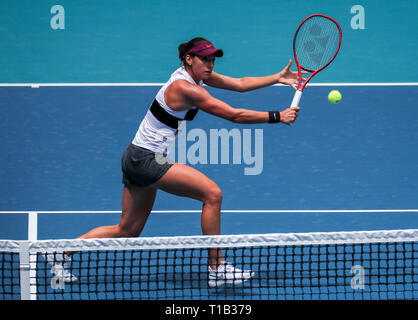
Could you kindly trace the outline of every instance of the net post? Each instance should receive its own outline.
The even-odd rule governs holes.
[[[30,278],[29,245],[29,241],[21,241],[19,245],[19,250],[20,266],[19,264],[20,270],[20,286],[21,300],[30,300]]]

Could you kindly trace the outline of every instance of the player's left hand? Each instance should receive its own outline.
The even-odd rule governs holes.
[[[298,78],[298,72],[291,71],[290,68],[292,64],[292,60],[290,60],[287,66],[279,73],[278,74],[278,83],[280,83],[292,86],[295,90],[297,90]],[[302,70],[301,74],[306,74],[307,72]],[[307,79],[303,78],[301,79],[304,81]]]

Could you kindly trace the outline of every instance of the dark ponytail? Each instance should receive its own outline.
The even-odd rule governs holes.
[[[201,37],[197,37],[187,42],[180,44],[178,48],[179,52],[179,58],[182,63],[185,64],[185,53],[194,47],[199,43],[209,41]]]

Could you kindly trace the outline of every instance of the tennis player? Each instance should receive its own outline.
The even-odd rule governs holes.
[[[296,119],[300,108],[288,108],[282,111],[256,111],[233,107],[211,95],[202,85],[235,91],[244,92],[280,83],[292,86],[296,91],[297,73],[290,70],[291,62],[279,73],[262,77],[234,78],[216,73],[214,69],[215,59],[223,56],[223,51],[214,47],[212,43],[203,38],[195,38],[179,46],[179,58],[182,64],[171,76],[158,92],[142,122],[132,142],[127,148],[122,157],[122,165],[124,189],[122,199],[122,215],[119,225],[97,227],[79,238],[137,237],[141,233],[152,209],[158,189],[179,196],[193,198],[202,202],[201,228],[204,235],[220,235],[220,213],[223,194],[218,185],[204,174],[189,166],[179,163],[171,163],[165,157],[169,152],[182,121],[193,120],[198,110],[238,123],[252,124],[259,123],[293,123]],[[214,249],[209,251],[209,285],[213,287],[229,283],[240,283],[252,277],[254,272],[237,269],[223,260],[220,250]]]

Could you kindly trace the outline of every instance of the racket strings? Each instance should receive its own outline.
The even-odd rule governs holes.
[[[340,38],[340,33],[337,25],[333,21],[321,16],[316,16],[307,20],[301,25],[295,38],[295,53],[299,63],[303,69],[310,71],[317,70],[328,64],[338,50]]]

